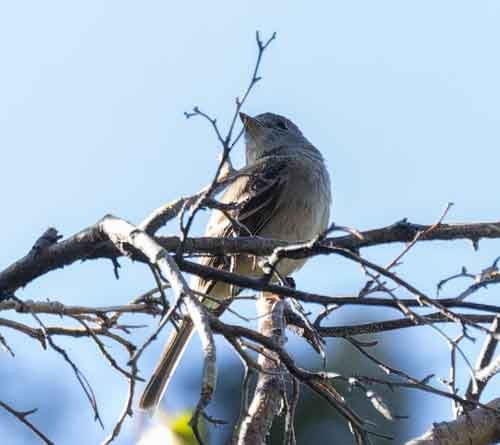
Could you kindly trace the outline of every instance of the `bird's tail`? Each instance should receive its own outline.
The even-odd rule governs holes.
[[[161,356],[143,393],[139,403],[140,408],[146,410],[156,409],[164,393],[188,343],[194,329],[193,323],[189,320],[184,320],[178,330],[173,332],[164,348]]]

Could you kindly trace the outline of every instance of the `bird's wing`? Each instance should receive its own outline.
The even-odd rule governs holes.
[[[258,235],[263,229],[273,216],[281,204],[287,180],[287,163],[283,160],[264,160],[241,170],[238,174],[238,178],[227,188],[220,201],[225,204],[234,204],[234,209],[228,210],[229,217],[219,210],[214,210],[207,228],[206,236],[215,237],[247,236]],[[211,256],[202,259],[201,264],[222,269],[230,269],[230,259],[225,256]],[[198,287],[208,294],[215,283],[200,280]]]
[[[227,217],[223,212],[214,211],[207,230],[207,236],[243,236],[258,235],[273,216],[282,200],[284,190],[287,180],[287,165],[285,161],[274,159],[270,160],[264,160],[239,172],[239,178],[227,188],[220,201],[225,204],[234,204],[235,208],[227,212],[231,218]]]

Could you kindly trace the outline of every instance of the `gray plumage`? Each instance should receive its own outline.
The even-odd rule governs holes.
[[[239,173],[245,172],[229,186],[219,201],[226,203],[237,203],[236,209],[229,211],[232,219],[239,221],[237,225],[225,216],[223,212],[216,210],[212,212],[206,231],[207,237],[223,237],[257,235],[263,237],[295,242],[310,240],[325,230],[328,225],[331,201],[330,180],[322,155],[305,137],[296,125],[285,117],[270,113],[261,114],[252,118],[240,112],[245,129],[246,155],[246,165]],[[178,330],[172,334],[166,346],[140,401],[141,408],[146,409],[156,408],[176,367],[193,331],[191,320],[184,320]],[[239,254],[232,261],[228,258],[208,257],[202,259],[201,263],[213,267],[233,270],[237,273],[252,276],[263,274],[255,258]],[[225,283],[208,281],[196,277],[192,284],[193,290],[207,294],[213,299],[224,300],[233,297],[238,290]],[[286,277],[303,265],[306,260],[291,260],[285,259],[278,264],[279,275]],[[214,310],[217,305],[211,300],[204,300],[205,304]]]

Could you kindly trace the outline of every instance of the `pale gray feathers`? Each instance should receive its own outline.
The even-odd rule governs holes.
[[[216,237],[245,236],[252,235],[295,242],[310,240],[325,230],[328,225],[331,201],[330,180],[322,155],[304,136],[296,125],[285,117],[266,112],[253,118],[242,113],[240,115],[245,127],[246,155],[247,165],[240,171],[237,179],[231,183],[220,199],[224,203],[236,203],[235,209],[229,211],[231,219],[218,210],[213,210],[205,236]],[[164,393],[193,331],[193,323],[189,319],[183,321],[178,332],[174,331],[169,339],[141,398],[140,405],[143,409],[155,409]],[[202,264],[235,272],[244,275],[258,275],[262,273],[258,265],[258,259],[240,254],[232,259],[225,257],[206,257],[201,260]],[[229,300],[238,290],[224,283],[194,278],[192,289],[211,296],[203,299],[204,304],[214,311],[218,306],[213,300]],[[282,260],[277,267],[281,276],[287,276],[304,264],[305,260]]]

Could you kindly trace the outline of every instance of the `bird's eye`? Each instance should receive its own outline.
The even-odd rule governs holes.
[[[281,129],[286,130],[288,129],[286,125],[283,121],[278,121],[276,124],[277,127]]]

